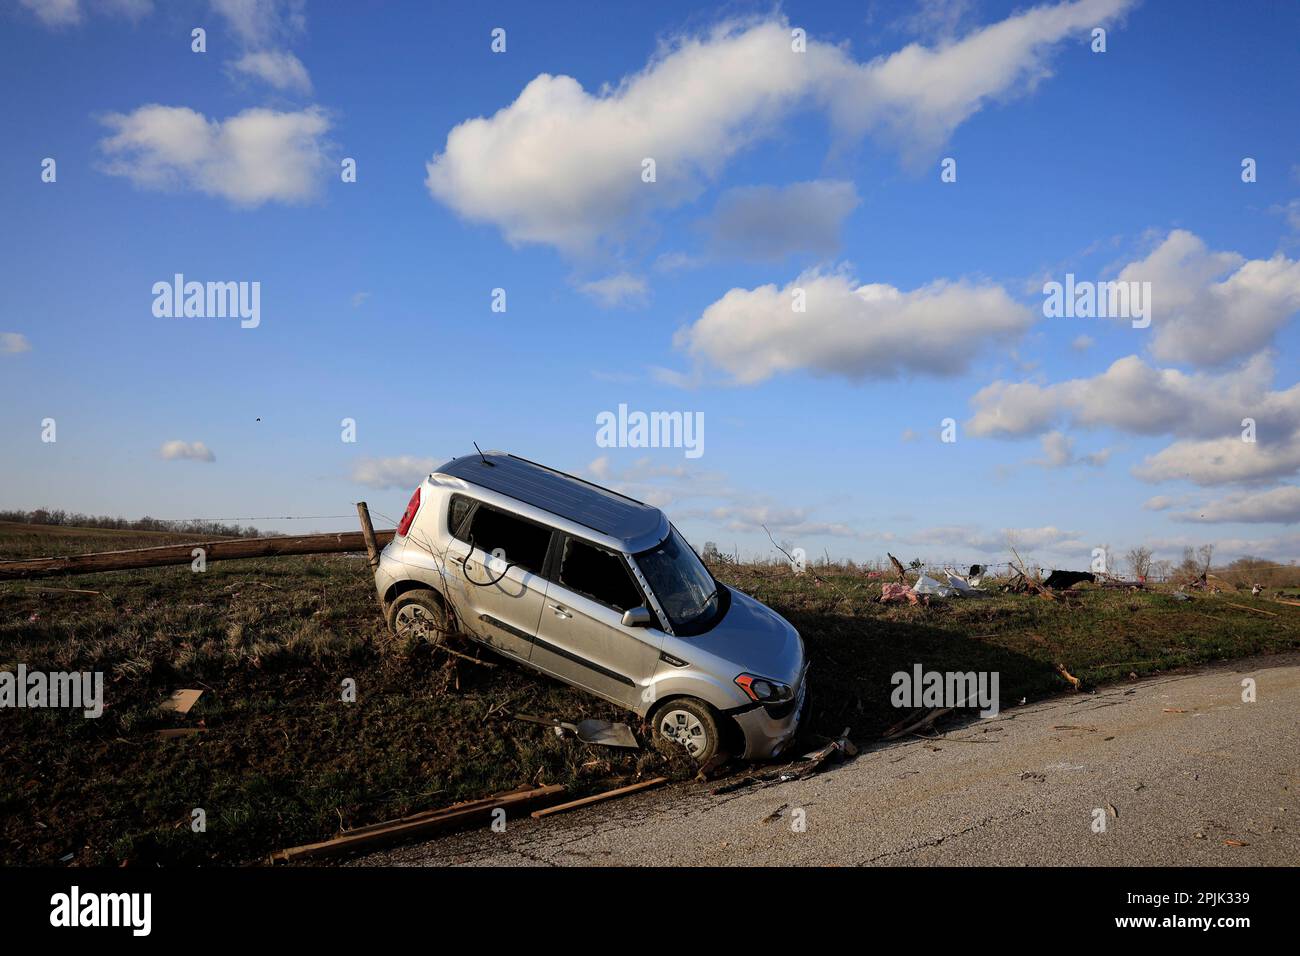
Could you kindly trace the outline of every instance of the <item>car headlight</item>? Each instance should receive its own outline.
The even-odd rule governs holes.
[[[792,700],[794,695],[792,689],[787,685],[774,680],[746,673],[742,673],[733,680],[754,701],[767,704],[780,703]]]

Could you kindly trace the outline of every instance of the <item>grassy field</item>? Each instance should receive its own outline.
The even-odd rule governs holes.
[[[237,864],[261,859],[269,850],[330,836],[342,825],[355,826],[531,783],[564,783],[581,790],[650,771],[684,777],[694,770],[686,758],[652,751],[628,755],[557,738],[545,728],[489,718],[503,707],[549,716],[629,718],[612,707],[472,648],[495,667],[483,667],[391,639],[382,623],[365,561],[351,554],[214,563],[203,574],[169,568],[0,584],[0,668],[104,671],[107,709],[96,721],[62,710],[0,710],[0,863],[52,864],[68,856],[79,864]],[[1070,689],[1055,667],[1059,663],[1089,686],[1210,660],[1289,650],[1300,646],[1300,609],[1236,592],[1178,603],[1167,593],[1080,589],[1055,602],[1024,594],[938,602],[926,607],[879,604],[879,579],[823,569],[796,577],[783,567],[723,564],[714,568],[717,577],[774,607],[801,630],[809,650],[813,697],[806,733],[832,735],[849,725],[858,741],[870,740],[902,716],[889,705],[890,675],[919,663],[929,670],[998,670],[1004,704]],[[177,535],[0,525],[0,559],[174,543]],[[159,712],[158,705],[175,688],[206,691],[186,717]],[[198,735],[162,740],[158,729],[202,726]],[[339,690],[345,677],[357,681],[357,702],[344,704]],[[195,807],[206,812],[207,832],[192,833],[189,823]],[[1234,609],[1228,601],[1269,612]]]

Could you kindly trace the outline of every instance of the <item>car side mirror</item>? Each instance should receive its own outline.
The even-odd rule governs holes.
[[[628,627],[649,627],[653,620],[650,612],[645,606],[628,609],[623,613],[621,621],[622,625]]]

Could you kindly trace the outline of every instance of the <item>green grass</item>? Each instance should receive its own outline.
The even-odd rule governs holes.
[[[687,776],[690,762],[651,751],[627,755],[559,739],[543,727],[483,719],[494,707],[557,716],[629,719],[618,709],[482,652],[497,667],[485,668],[392,640],[382,622],[365,562],[354,555],[212,563],[202,575],[182,567],[0,584],[0,666],[105,671],[107,707],[98,721],[64,711],[0,710],[0,863],[50,864],[71,852],[80,864],[236,864],[259,859],[273,849],[328,837],[342,825],[355,826],[531,783],[563,783],[580,790],[641,771]],[[1054,667],[1058,662],[1089,685],[1211,660],[1300,647],[1300,609],[1235,594],[1177,603],[1165,593],[1085,590],[1057,603],[1019,594],[910,607],[875,603],[880,584],[861,575],[821,571],[798,576],[774,567],[722,565],[717,575],[783,613],[803,633],[811,659],[812,701],[808,734],[837,734],[847,724],[859,740],[870,740],[901,717],[889,704],[890,675],[918,663],[935,670],[998,670],[1004,703],[1068,689]],[[169,543],[169,536],[60,529],[45,537],[27,526],[0,527],[0,558]],[[206,690],[189,716],[164,715],[157,706],[173,688]],[[155,730],[202,725],[204,734],[159,740]],[[192,833],[189,814],[200,806],[207,814],[207,833]],[[339,700],[344,677],[357,681],[357,703]],[[1225,599],[1271,611],[1276,617],[1230,608]],[[48,588],[80,588],[103,592],[87,596]]]

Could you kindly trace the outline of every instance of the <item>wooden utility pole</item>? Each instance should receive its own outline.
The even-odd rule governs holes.
[[[310,554],[367,551],[371,553],[380,545],[391,541],[395,532],[391,530],[372,532],[373,541],[366,542],[364,532],[350,532],[248,539],[228,539],[150,548],[0,562],[0,581],[30,579],[62,574],[87,573],[189,564],[198,557],[200,550],[205,561],[228,560]]]
[[[369,563],[372,569],[377,569],[379,565],[379,552],[366,501],[356,503],[361,526],[363,538],[368,556]]]

